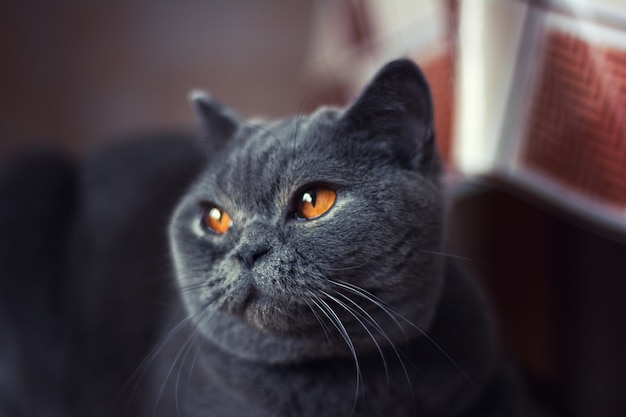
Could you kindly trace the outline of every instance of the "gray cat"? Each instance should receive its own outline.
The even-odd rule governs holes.
[[[188,314],[201,342],[194,393],[189,410],[192,415],[327,416],[400,416],[515,415],[507,401],[488,322],[475,290],[441,255],[443,208],[439,175],[441,170],[434,143],[432,102],[426,80],[412,61],[401,60],[385,65],[354,104],[345,110],[321,109],[311,116],[271,122],[243,120],[206,96],[196,95],[195,101],[204,126],[211,161],[177,207],[170,226],[171,251]]]
[[[439,176],[442,168],[435,148],[432,101],[427,83],[419,69],[407,59],[387,63],[348,109],[319,109],[315,114],[277,121],[245,120],[204,94],[193,97],[203,125],[205,157],[186,141],[150,142],[150,157],[138,143],[100,154],[85,163],[78,177],[78,205],[69,241],[68,327],[73,328],[71,360],[74,387],[67,398],[68,415],[204,416],[518,416],[516,388],[502,364],[482,298],[471,283],[442,252],[443,206]],[[169,290],[175,294],[164,301],[158,296]]]

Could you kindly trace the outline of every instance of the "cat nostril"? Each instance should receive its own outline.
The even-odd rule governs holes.
[[[239,252],[237,256],[241,261],[247,268],[251,268],[257,261],[259,259],[270,251],[268,248],[245,248]]]

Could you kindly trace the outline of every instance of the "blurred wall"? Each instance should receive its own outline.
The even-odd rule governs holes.
[[[315,2],[280,0],[247,1],[243,0],[158,2],[147,0],[100,2],[73,0],[11,0],[0,2],[0,126],[0,155],[27,145],[57,143],[72,151],[82,151],[119,136],[142,130],[193,126],[193,115],[186,102],[187,92],[193,88],[204,88],[242,112],[273,116],[294,112],[298,108],[304,61],[310,44],[310,32]]]

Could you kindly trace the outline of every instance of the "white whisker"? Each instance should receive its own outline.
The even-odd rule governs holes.
[[[126,390],[128,389],[130,384],[134,381],[133,389],[130,392],[128,401],[125,407],[122,415],[126,415],[132,398],[139,386],[140,381],[148,370],[148,368],[168,342],[192,320],[200,314],[200,312],[193,315],[188,316],[181,320],[177,325],[170,329],[164,338],[160,340],[158,344],[151,350],[132,373],[120,390],[118,397]],[[117,398],[114,402],[117,402]]]
[[[182,370],[185,362],[193,344],[194,340],[196,340],[200,333],[198,332],[197,327],[199,321],[194,324],[194,328],[192,330],[192,335],[188,344],[186,348],[186,352],[180,363],[179,369],[177,373],[175,385],[175,404],[177,416],[180,417],[180,407],[178,394],[179,392],[179,383]],[[187,394],[189,391],[189,384],[188,387]],[[196,353],[198,352],[196,349]]]
[[[309,303],[305,298],[304,300],[305,302],[309,308],[312,312],[316,319],[319,323],[323,331],[325,336],[328,343],[331,344],[329,331],[326,325],[321,318],[317,313],[315,310]]]
[[[194,358],[191,364],[187,382],[187,401],[189,401],[192,375],[195,368],[196,363],[199,356],[200,352],[204,346],[206,339],[203,337],[200,338],[200,343],[197,344],[195,355],[194,353]]]
[[[394,316],[403,321],[408,325],[416,330],[430,343],[458,370],[460,374],[478,390],[480,390],[480,388],[475,382],[447,352],[430,336],[418,326],[390,307],[385,305],[384,301],[367,291],[350,283],[332,280],[333,283],[349,290],[351,290],[356,294],[360,295],[365,298],[374,303],[382,309],[395,321],[398,326],[401,326]]]
[[[459,255],[442,252],[441,252],[419,249],[420,252],[430,254],[442,256],[447,257],[454,259],[464,260],[465,261],[477,263],[481,263],[486,262],[483,260],[475,259]]]
[[[173,370],[184,351],[188,351],[187,347],[188,347],[193,339],[197,336],[196,327],[199,322],[206,317],[206,309],[202,309],[198,312],[203,313],[203,315],[197,314],[193,317],[200,316],[200,318],[193,324],[192,333],[186,340],[175,357],[161,385],[156,398],[153,410],[152,416],[155,417],[158,407],[161,398],[168,380]],[[177,412],[179,413],[177,394],[175,390],[176,404]],[[178,385],[176,381],[176,387]],[[181,365],[182,368],[182,362]]]
[[[386,381],[389,386],[389,372],[385,356],[379,344],[374,336],[369,329],[365,324],[350,307],[340,300],[324,291],[321,291],[324,295],[336,303],[344,309],[356,319],[359,324],[363,327],[373,341],[381,357],[383,364],[386,377]]]
[[[331,307],[319,297],[314,296],[314,299],[311,300],[333,324],[344,339],[352,354],[354,359],[356,374],[355,372],[356,379],[355,396],[351,415],[354,414],[359,395],[362,379],[361,370],[355,348],[344,325]]]
[[[387,341],[394,352],[403,370],[411,395],[412,403],[414,408],[414,412],[416,412],[415,406],[415,402],[413,394],[413,388],[408,371],[400,354],[400,353],[395,344],[389,337],[384,330],[368,312],[364,309],[357,303],[344,294],[337,292],[336,293],[340,296],[352,304],[362,312],[362,313]]]
[[[384,302],[369,292],[353,284],[343,281],[329,280],[334,284],[364,298],[369,301],[375,305],[383,311],[393,320],[396,325],[404,335],[405,339],[408,339],[403,327],[392,312],[389,307],[386,306]]]
[[[336,268],[324,267],[323,269],[326,271],[330,271],[334,272],[339,271],[345,271],[357,269],[361,268],[369,264],[367,263],[369,262],[365,262],[360,264],[352,266],[340,268]]]

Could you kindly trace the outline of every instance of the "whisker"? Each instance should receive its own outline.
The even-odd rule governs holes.
[[[351,292],[364,298],[372,303],[385,312],[394,322],[403,334],[406,340],[408,340],[408,337],[405,332],[404,328],[393,314],[389,311],[390,309],[385,305],[384,301],[379,299],[375,296],[369,292],[353,284],[344,281],[336,280],[330,280],[330,282]]]
[[[186,352],[184,356],[181,361],[179,369],[177,373],[175,385],[175,404],[177,416],[180,417],[180,407],[178,393],[179,395],[179,386],[181,371],[193,344],[193,343],[200,333],[198,332],[197,327],[199,321],[194,324],[192,331],[192,335],[190,339],[191,339],[186,349]],[[187,393],[190,391],[186,391]]]
[[[408,371],[401,356],[401,353],[398,349],[393,341],[389,337],[380,325],[376,321],[366,310],[353,300],[344,294],[340,292],[336,291],[337,294],[352,304],[362,312],[362,313],[387,341],[394,352],[403,370],[411,395],[412,404],[414,411],[415,415],[417,411],[414,397],[413,387]]]
[[[365,262],[360,264],[352,266],[340,268],[322,267],[326,271],[334,272],[339,271],[345,271],[357,269],[361,268],[368,265],[369,263],[370,262]]]
[[[360,325],[364,328],[370,337],[373,341],[380,355],[382,360],[386,378],[387,385],[389,385],[390,380],[389,377],[389,372],[385,356],[378,342],[367,326],[365,324],[350,307],[340,300],[324,291],[321,291],[324,295],[336,303],[344,309],[355,318]]]
[[[259,130],[267,134],[277,141],[278,141],[278,139],[274,134],[274,133],[270,131],[270,130],[259,124],[247,122],[245,122],[245,125]]]
[[[196,351],[194,355],[194,357],[190,367],[190,371],[188,375],[187,382],[186,392],[187,394],[187,402],[189,403],[190,398],[191,386],[191,381],[193,372],[195,368],[196,363],[199,356],[200,352],[204,346],[206,339],[203,337],[200,338],[200,343],[197,344]]]
[[[419,327],[392,308],[386,305],[384,301],[367,291],[350,283],[330,280],[337,285],[341,284],[342,288],[351,289],[358,294],[373,302],[386,312],[398,325],[400,325],[398,321],[394,319],[394,316],[402,320],[411,327],[415,329],[430,343],[437,348],[437,349],[460,373],[463,377],[475,387],[478,391],[482,391],[478,385],[475,382],[461,367],[435,340]]]
[[[201,320],[205,318],[207,313],[205,309],[201,309],[199,313],[204,313],[193,325],[193,329],[192,333],[186,340],[175,357],[161,385],[156,398],[153,410],[152,416],[155,417],[158,407],[161,398],[168,380],[173,370],[184,351],[188,351],[187,347],[188,347],[191,342],[197,335],[195,331],[197,325]],[[176,397],[176,408],[179,416],[179,412],[178,401]],[[195,318],[201,314],[195,314],[194,316]],[[177,398],[177,393],[175,390],[175,395]],[[176,388],[178,385],[176,382]],[[182,368],[182,362],[181,365]]]
[[[360,365],[358,359],[355,348],[346,330],[338,316],[330,306],[320,298],[316,296],[311,300],[333,324],[342,336],[349,348],[353,356],[356,373],[355,372],[356,382],[355,395],[351,415],[353,415],[355,410],[359,395],[359,392],[361,385],[362,378]]]
[[[297,113],[296,119],[296,123],[293,136],[292,137],[292,151],[295,153],[297,146],[297,136],[300,125],[303,117],[302,110],[304,104],[304,100],[303,98],[300,102]]]
[[[315,310],[309,303],[305,298],[304,301],[312,312],[315,317],[319,323],[323,331],[327,341],[330,345],[331,344],[330,339],[329,332],[326,325],[321,318],[317,313]]]
[[[485,261],[483,260],[471,258],[460,255],[443,252],[425,250],[421,249],[419,249],[420,252],[430,254],[447,257],[454,259],[455,259],[476,263],[484,263]]]
[[[127,414],[130,403],[131,400],[139,386],[140,381],[147,371],[149,367],[168,342],[192,320],[200,313],[196,313],[181,320],[177,325],[170,329],[164,338],[156,344],[154,348],[150,351],[133,372],[119,391],[117,398],[113,403],[117,402],[122,393],[129,388],[130,384],[134,382],[133,388],[129,395],[129,399],[123,411],[123,415]]]
[[[207,287],[206,283],[198,283],[196,284],[192,284],[167,291],[166,293],[157,297],[154,301],[160,305],[175,305],[175,303],[169,303],[169,304],[164,301],[175,298],[176,300],[181,295],[187,292],[191,292]]]
[[[462,368],[437,342],[430,336],[418,326],[413,323],[401,315],[394,312],[394,314],[397,314],[399,318],[405,321],[410,326],[414,328],[420,332],[432,345],[436,347],[439,352],[445,356],[445,357],[461,374],[474,388],[480,392],[482,392],[482,389],[476,383]]]

